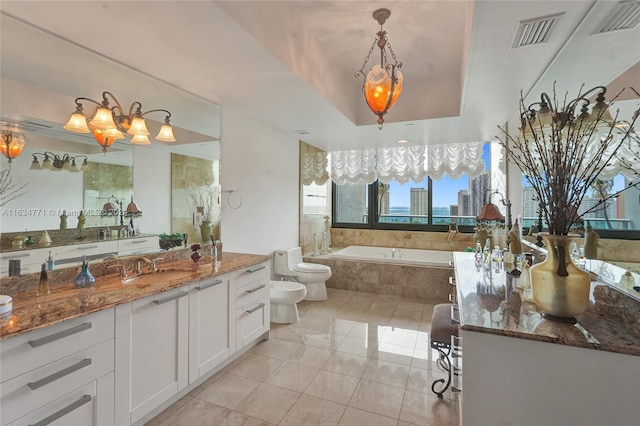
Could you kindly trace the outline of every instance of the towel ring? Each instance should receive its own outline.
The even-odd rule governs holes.
[[[232,205],[232,194],[238,192],[237,190],[225,190],[221,192],[225,192],[228,193],[227,199],[227,203],[230,208],[235,210],[239,209],[242,205],[243,201],[243,199],[242,195],[239,195],[239,200],[236,206]]]

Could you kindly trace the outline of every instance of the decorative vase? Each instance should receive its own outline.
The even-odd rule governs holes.
[[[96,280],[89,270],[89,265],[85,258],[82,265],[80,274],[74,279],[74,284],[76,288],[83,288],[90,287],[94,285]]]
[[[540,310],[545,311],[545,318],[552,319],[563,319],[571,321],[576,316],[585,311],[588,306],[589,300],[591,278],[589,274],[575,266],[571,260],[570,251],[571,244],[579,235],[553,235],[546,233],[541,233],[547,248],[547,256],[544,262],[531,266],[531,284],[534,301]]]
[[[212,229],[212,225],[211,221],[205,221],[202,221],[200,228],[201,228],[201,238],[202,238],[201,242],[203,243],[207,243],[211,241]]]

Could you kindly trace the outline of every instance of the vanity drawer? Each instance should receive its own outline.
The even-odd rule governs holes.
[[[254,282],[259,281],[266,281],[268,282],[270,274],[270,263],[269,261],[258,264],[249,266],[236,271],[236,286],[238,289]]]
[[[269,300],[269,282],[266,277],[252,282],[237,288],[236,306],[240,309],[244,308],[248,304],[260,299],[265,299]]]
[[[57,264],[71,263],[75,262],[78,263],[82,261],[83,256],[88,256],[105,255],[118,252],[118,241],[98,241],[88,243],[56,247],[51,249]]]
[[[78,352],[2,383],[0,403],[0,410],[3,416],[3,421],[17,419],[69,392],[100,377],[105,375],[114,370],[114,340],[112,339],[89,348]]]
[[[114,338],[114,309],[110,308],[98,312],[62,322],[62,323],[3,340],[1,345],[0,360],[3,367],[0,371],[0,381],[3,383],[8,380],[79,351],[110,339]]]
[[[144,237],[140,237],[118,240],[118,255],[122,256],[147,253],[152,252],[157,252],[159,248],[158,236],[145,236]]]

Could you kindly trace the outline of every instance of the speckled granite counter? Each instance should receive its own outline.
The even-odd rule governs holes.
[[[473,253],[454,253],[461,329],[466,330],[587,348],[640,356],[640,302],[615,288],[595,279],[591,282],[590,307],[578,317],[576,324],[565,324],[544,319],[536,307],[528,292],[518,289],[519,280],[524,278],[515,278],[503,272],[497,273],[490,268],[476,269]]]
[[[104,309],[161,292],[210,277],[223,274],[269,260],[271,256],[224,252],[217,268],[205,258],[201,259],[198,269],[193,269],[194,263],[189,259],[180,259],[158,264],[159,273],[155,273],[158,278],[157,282],[147,280],[133,281],[127,284],[123,284],[115,269],[109,271],[109,275],[100,275],[96,273],[96,282],[94,286],[84,289],[74,288],[72,276],[77,275],[77,268],[69,268],[59,273],[69,278],[61,278],[65,281],[52,286],[50,295],[36,296],[38,274],[22,277],[19,284],[16,279],[6,278],[1,279],[0,293],[13,297],[13,308],[11,317],[4,316],[0,322],[0,337],[3,339]],[[105,269],[102,264],[97,264],[96,270]]]

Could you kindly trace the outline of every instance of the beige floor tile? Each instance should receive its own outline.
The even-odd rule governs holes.
[[[371,340],[358,338],[347,336],[343,340],[337,348],[337,351],[350,354],[357,355],[364,357],[370,357],[374,354],[376,350],[377,344],[375,340]]]
[[[219,426],[275,426],[274,424],[267,422],[263,420],[259,419],[236,412],[231,412],[226,418],[219,423]]]
[[[361,379],[372,381],[397,387],[404,389],[407,382],[410,367],[405,365],[394,363],[374,358],[369,361]]]
[[[293,405],[300,395],[300,393],[287,389],[265,383],[262,383],[250,394],[236,405],[235,411],[275,424],[279,423]]]
[[[398,419],[404,395],[404,389],[384,384],[374,382],[362,379],[359,384],[350,400],[348,406],[360,409],[396,419]]]
[[[209,402],[198,399],[190,399],[173,413],[159,424],[163,426],[215,426],[219,424],[227,417],[231,410]]]
[[[303,394],[298,399],[280,423],[280,426],[337,426],[345,410],[345,406],[334,402],[308,395]]]
[[[267,378],[266,383],[292,390],[302,393],[315,377],[320,370],[317,368],[291,362],[285,362]]]
[[[281,360],[254,354],[249,354],[244,360],[231,369],[229,373],[241,376],[255,380],[263,381],[284,362]]]
[[[348,353],[339,352],[335,352],[322,368],[324,370],[359,378],[361,377],[365,370],[369,361],[369,358]]]
[[[298,304],[301,320],[294,324],[271,324],[270,340],[260,343],[150,421],[148,426],[198,425],[202,424],[258,426],[292,425],[351,426],[365,425],[430,426],[454,426],[458,424],[458,395],[448,390],[440,400],[430,391],[433,380],[447,375],[436,367],[437,354],[429,345],[430,325],[434,304],[421,304],[410,298],[334,289],[328,289],[329,299],[326,303],[305,301]]]
[[[412,362],[413,358],[414,349],[408,347],[395,345],[381,342],[378,345],[377,351],[373,355],[373,357],[382,360],[410,366]]]
[[[413,350],[416,346],[418,336],[418,332],[414,330],[402,328],[399,328],[388,326],[380,338],[380,343],[386,343],[395,345],[408,347]]]
[[[161,424],[165,420],[190,401],[192,398],[188,396],[185,396],[164,410],[151,420],[144,425],[151,426],[157,426]]]
[[[197,398],[202,400],[233,409],[238,403],[254,391],[260,384],[260,382],[236,375],[223,373],[217,373],[223,376],[198,394]]]
[[[258,355],[265,356],[282,360],[286,360],[290,353],[298,349],[302,346],[301,344],[279,339],[275,338],[271,338],[271,339],[263,341],[251,349],[250,352]]]
[[[400,420],[421,425],[448,426],[457,426],[457,403],[451,400],[437,398],[434,394],[433,396],[409,390],[406,390],[400,415]]]
[[[332,333],[326,333],[318,332],[318,334],[312,336],[308,336],[305,340],[305,344],[310,346],[322,348],[332,350],[336,350],[340,344],[345,338],[345,336]]]
[[[338,426],[394,426],[397,424],[397,420],[384,416],[352,407],[347,407]]]
[[[303,345],[288,355],[287,361],[293,362],[313,367],[320,368],[324,365],[334,352],[331,350]]]
[[[320,371],[304,392],[305,394],[325,399],[339,403],[344,403],[350,399],[360,380],[353,377],[326,371]]]

